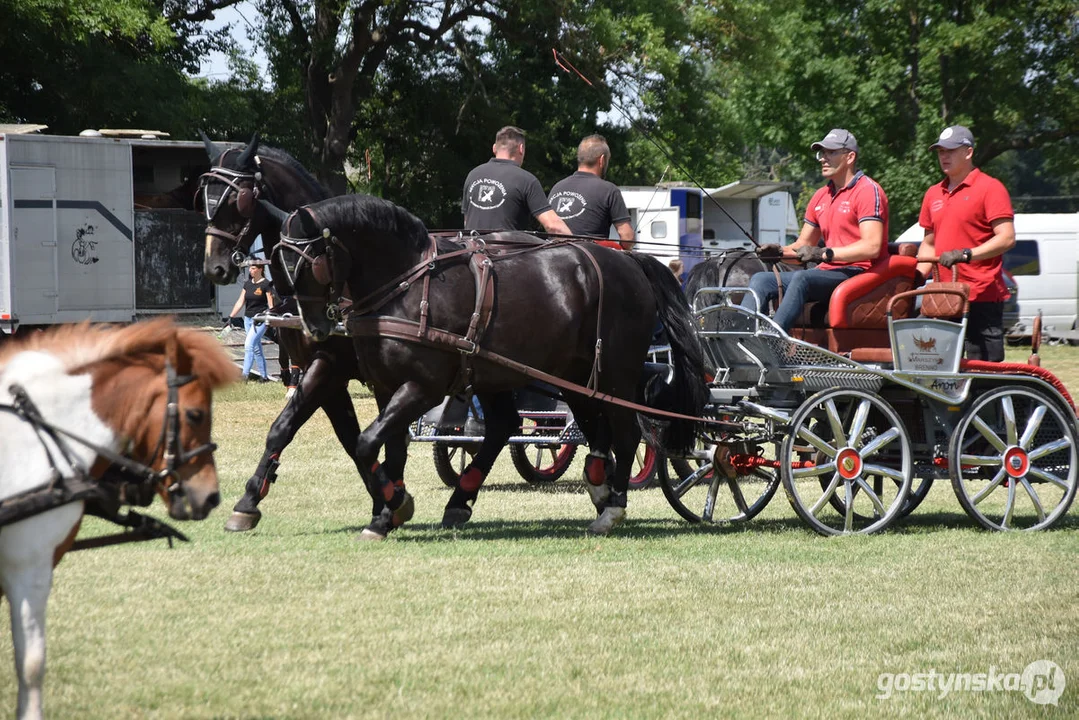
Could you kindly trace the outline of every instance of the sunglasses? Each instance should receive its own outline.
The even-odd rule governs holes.
[[[815,158],[818,162],[827,156],[834,157],[841,154],[845,154],[853,152],[853,150],[845,148],[841,148],[833,150],[818,150],[815,154]]]

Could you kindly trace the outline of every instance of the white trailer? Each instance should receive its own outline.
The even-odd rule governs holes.
[[[719,188],[701,189],[693,186],[663,185],[652,187],[620,187],[636,232],[638,251],[653,255],[665,263],[674,258],[681,258],[687,271],[703,258],[726,249],[756,247],[739,226],[763,244],[786,244],[798,235],[799,228],[789,190],[790,183],[737,181]]]
[[[0,132],[0,329],[9,334],[21,325],[45,325],[86,320],[123,323],[134,319],[136,312],[211,312],[216,308],[213,288],[190,269],[193,263],[202,266],[197,237],[191,246],[192,232],[202,233],[194,214],[179,210],[136,210],[135,195],[164,195],[209,165],[202,143],[120,138],[56,136]]]

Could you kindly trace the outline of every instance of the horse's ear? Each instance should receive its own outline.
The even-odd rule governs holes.
[[[203,141],[210,160],[213,162],[221,155],[222,151],[220,147],[213,143],[203,131],[199,128],[199,133]]]
[[[282,225],[289,219],[289,213],[277,207],[272,203],[261,198],[258,203],[273,217],[279,221]]]
[[[259,142],[259,134],[256,132],[253,136],[250,142],[239,157],[237,161],[237,167],[241,169],[247,167],[252,161],[258,148]]]

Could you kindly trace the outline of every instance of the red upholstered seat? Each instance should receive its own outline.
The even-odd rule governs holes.
[[[914,288],[917,246],[910,243],[910,250],[904,244],[898,247],[898,254],[891,254],[878,260],[865,271],[843,282],[834,290],[828,305],[828,324],[827,328],[797,327],[792,330],[792,335],[827,348],[833,352],[848,352],[855,348],[891,347],[887,329],[887,304],[894,295]],[[911,315],[914,305],[909,300],[898,303],[894,311],[894,318],[905,318]]]
[[[916,265],[915,258],[902,255],[889,255],[876,262],[864,272],[841,283],[833,292],[829,305],[828,323],[831,328],[887,328],[887,306],[890,299],[898,293],[913,289]],[[899,302],[894,311],[894,318],[908,318],[912,305],[909,300]]]

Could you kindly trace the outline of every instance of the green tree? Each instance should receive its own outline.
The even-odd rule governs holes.
[[[774,147],[794,158],[783,174],[800,182],[819,176],[807,147],[832,127],[847,127],[859,137],[863,166],[883,185],[891,200],[893,237],[916,218],[925,188],[940,177],[935,158],[928,148],[943,127],[957,123],[970,126],[978,141],[975,161],[984,166],[1007,151],[1041,149],[1074,168],[1076,144],[1067,140],[1079,134],[1079,15],[1073,0],[1048,0],[1036,3],[1002,3],[989,0],[868,0],[839,4],[818,0],[782,1],[774,6],[776,44],[773,63],[765,67],[743,66],[743,73],[735,77],[730,97],[746,135],[762,139],[761,146]]]
[[[194,137],[194,128],[205,120],[204,112],[227,104],[201,102],[208,85],[190,82],[185,73],[197,71],[199,58],[211,48],[229,50],[232,42],[224,31],[203,34],[200,25],[213,9],[233,3],[237,0],[196,4],[185,0],[0,0],[0,109],[0,120],[48,124],[53,133],[74,134],[86,128],[129,127],[163,130],[179,137]],[[239,113],[251,117],[250,107]]]

